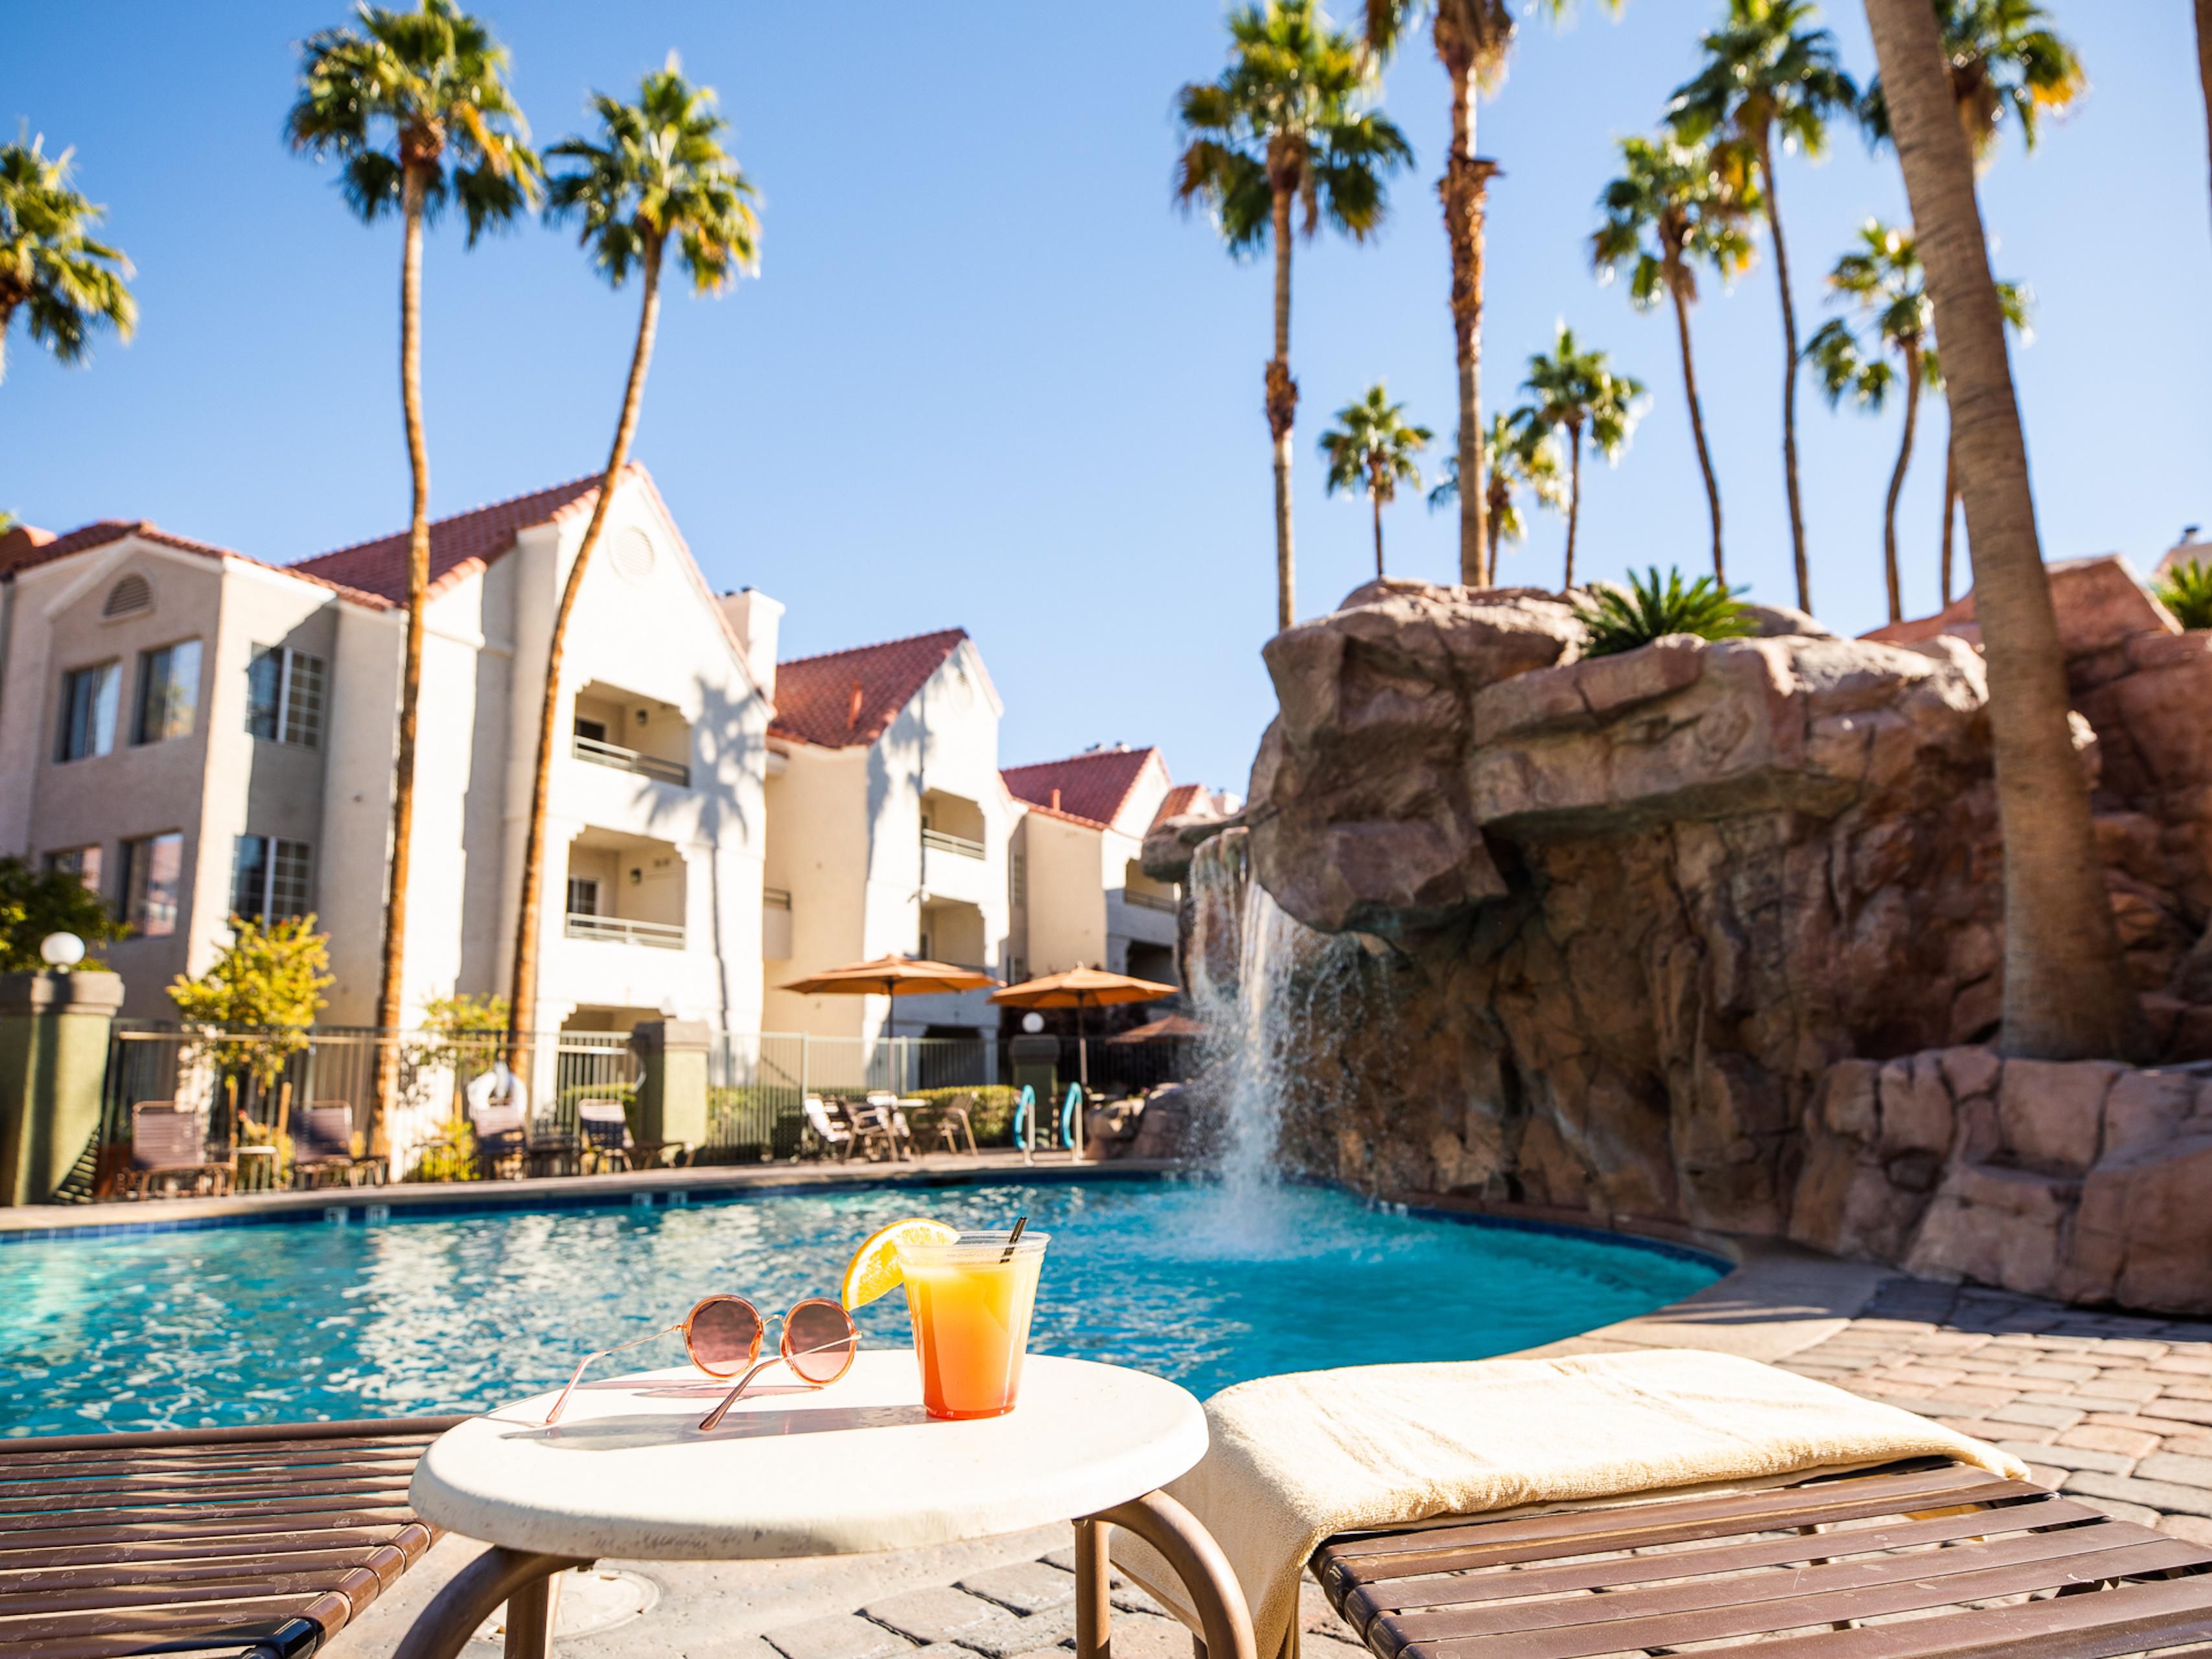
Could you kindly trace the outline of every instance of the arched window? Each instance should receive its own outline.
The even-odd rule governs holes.
[[[133,573],[123,577],[111,588],[104,602],[101,613],[103,617],[112,618],[129,615],[149,608],[154,601],[150,586],[144,576]]]

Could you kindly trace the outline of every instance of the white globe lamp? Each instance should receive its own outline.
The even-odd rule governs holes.
[[[40,942],[40,955],[51,968],[65,971],[82,961],[86,954],[86,945],[79,936],[65,932],[58,932],[46,936]]]

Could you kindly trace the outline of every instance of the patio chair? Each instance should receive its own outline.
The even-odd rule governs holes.
[[[895,1154],[902,1158],[907,1150],[914,1145],[915,1138],[905,1115],[904,1108],[908,1103],[891,1091],[871,1091],[866,1097],[866,1105],[879,1114],[890,1129]]]
[[[528,1134],[525,1161],[526,1175],[533,1177],[581,1175],[586,1148],[579,1136],[551,1124],[543,1127],[532,1127]]]
[[[524,1112],[520,1107],[496,1104],[470,1105],[466,1111],[474,1138],[477,1179],[519,1178],[526,1153],[526,1126]]]
[[[963,1093],[943,1103],[933,1106],[932,1120],[936,1147],[956,1156],[963,1151],[962,1140],[964,1137],[964,1149],[970,1157],[979,1156],[970,1115],[977,1103],[973,1093]]]
[[[2087,1503],[1939,1456],[1822,1477],[1761,1491],[1648,1499],[1518,1518],[1466,1517],[1328,1540],[1310,1564],[1329,1601],[1378,1659],[1577,1659],[1696,1646],[1700,1653],[1744,1649],[1797,1659],[1939,1659],[1942,1655],[2072,1659],[2135,1653],[2212,1638],[2212,1548],[2111,1516]]]
[[[620,1101],[586,1100],[579,1102],[578,1115],[586,1170],[595,1163],[601,1170],[612,1169],[628,1171],[632,1166],[631,1154],[635,1144],[631,1135],[625,1110]]]
[[[291,1184],[295,1188],[353,1184],[357,1175],[378,1171],[382,1160],[354,1157],[352,1110],[349,1103],[325,1101],[307,1103],[290,1118],[290,1132],[293,1146]]]
[[[884,1149],[895,1162],[900,1156],[896,1131],[890,1113],[873,1103],[858,1103],[840,1097],[832,1103],[852,1139],[842,1160],[848,1163],[853,1149],[862,1150],[870,1161],[874,1161],[877,1148]]]
[[[131,1160],[118,1182],[119,1195],[143,1200],[157,1196],[226,1196],[232,1188],[235,1170],[231,1160],[210,1160],[207,1155],[205,1121],[195,1111],[173,1101],[139,1102],[132,1107]],[[190,1183],[180,1191],[178,1182]]]
[[[833,1113],[821,1096],[807,1095],[803,1099],[803,1111],[807,1127],[824,1157],[836,1156],[841,1162],[848,1160],[855,1141],[854,1133],[840,1115]]]

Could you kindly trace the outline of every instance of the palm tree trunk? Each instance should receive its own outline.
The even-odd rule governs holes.
[[[404,958],[424,629],[429,558],[428,473],[422,413],[420,359],[420,309],[423,186],[420,172],[410,167],[403,173],[404,236],[401,301],[401,369],[404,426],[410,473],[411,501],[400,705],[392,799],[390,862],[376,1024],[385,1033],[401,1024],[404,1001]],[[372,1156],[388,1153],[388,1116],[397,1100],[398,1045],[387,1039],[379,1046],[376,1084],[364,1138]]]
[[[1571,471],[1570,496],[1563,584],[1563,589],[1571,589],[1574,586],[1575,558],[1579,507],[1580,447],[1581,428],[1577,425],[1571,427]]]
[[[1711,463],[1695,374],[1687,313],[1687,301],[1680,282],[1668,281],[1678,325],[1678,333],[1686,391],[1695,443],[1709,503],[1712,532],[1712,557],[1715,580],[1726,587],[1722,530],[1722,510],[1716,475]]]
[[[1899,451],[1886,497],[1884,527],[1884,561],[1890,623],[1903,620],[1900,570],[1897,544],[1897,507],[1915,442],[1922,380],[1922,352],[1918,337],[1909,337],[1905,343],[1905,368],[1904,430]]]
[[[1495,581],[1494,560],[1488,556],[1480,390],[1483,196],[1486,175],[1474,151],[1477,96],[1472,53],[1448,47],[1443,9],[1439,8],[1437,49],[1451,85],[1451,137],[1445,173],[1438,185],[1451,260],[1450,307],[1454,326],[1458,404],[1457,460],[1460,481],[1460,580],[1464,586],[1484,586]]]
[[[1486,530],[1488,557],[1486,568],[1492,583],[1496,582],[1499,569],[1503,538],[1502,529],[1506,503],[1502,492],[1493,487],[1486,503]]]
[[[1785,341],[1785,368],[1783,407],[1785,485],[1790,522],[1799,609],[1810,614],[1813,609],[1799,478],[1795,419],[1795,399],[1799,351],[1790,276],[1771,155],[1771,131],[1761,131],[1757,143],[1766,215],[1773,243]]]
[[[1946,470],[1943,488],[1943,520],[1940,542],[1940,588],[1942,606],[1947,610],[1953,601],[1954,588],[1954,532],[1959,502],[1955,446],[1947,417]]]
[[[643,250],[641,309],[618,423],[591,516],[564,584],[550,635],[540,714],[517,921],[507,1036],[510,1066],[520,1069],[520,1056],[534,1027],[548,799],[555,748],[566,634],[593,551],[601,535],[631,447],[657,331],[663,242],[650,239]]]
[[[2195,13],[2197,51],[2202,92],[2206,108],[2208,125],[2208,148],[2212,149],[2212,0],[2196,0]]]
[[[1272,436],[1277,556],[1279,631],[1288,629],[1294,623],[1294,576],[1291,483],[1291,447],[1297,389],[1289,366],[1291,258],[1291,192],[1277,186],[1273,198],[1273,233],[1275,253],[1273,311],[1273,355],[1266,369],[1266,407]]]
[[[1924,0],[1867,0],[1866,8],[1941,339],[1963,489],[1990,690],[1989,707],[2003,852],[2005,927],[2002,1048],[2008,1053],[2050,1060],[2141,1056],[2147,1048],[2146,1026],[2120,951],[2095,842],[2087,782],[2072,743],[2065,665],[2039,540],[1999,296],[1990,271],[1970,149],[1956,119],[1935,12]]]
[[[1376,580],[1381,580],[1384,575],[1384,563],[1381,495],[1370,489],[1370,501],[1372,513]]]

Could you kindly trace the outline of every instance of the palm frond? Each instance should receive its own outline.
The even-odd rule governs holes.
[[[93,334],[107,327],[126,343],[135,331],[138,309],[126,282],[134,272],[121,250],[94,236],[106,210],[88,200],[72,186],[73,152],[47,157],[41,136],[0,148],[0,326],[17,307],[24,311],[30,336],[64,363],[83,362]]]
[[[1590,601],[1576,605],[1576,616],[1589,633],[1583,655],[1591,657],[1621,653],[1671,635],[1686,635],[1712,641],[1748,636],[1754,623],[1735,595],[1745,589],[1728,590],[1709,575],[1686,586],[1679,568],[1671,568],[1663,581],[1656,565],[1643,577],[1628,571],[1626,588],[1607,582],[1592,588]]]
[[[2186,630],[2212,629],[2212,567],[2193,559],[2175,563],[2154,586],[2154,594]]]

